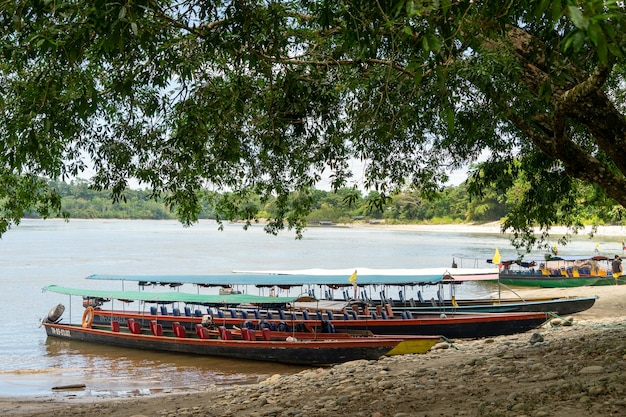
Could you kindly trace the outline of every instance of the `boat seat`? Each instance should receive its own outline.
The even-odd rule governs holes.
[[[418,296],[418,300],[420,303],[424,303],[425,302],[422,295],[421,291],[418,291],[417,296]]]
[[[258,310],[254,310],[254,315],[256,319],[261,320],[262,318],[259,311]]]
[[[357,316],[357,312],[353,310],[352,310],[349,312],[352,318],[352,319],[356,320],[358,318]]]
[[[111,330],[114,332],[119,332],[120,330],[120,322],[116,320],[112,320],[114,321],[111,321]]]
[[[322,320],[323,320],[322,314],[321,311],[318,310],[316,313],[317,317],[317,319],[321,321]]]
[[[308,310],[303,310],[303,316],[305,320],[309,320],[310,318]]]
[[[248,329],[248,334],[249,340],[254,341],[256,341],[256,330],[254,329]]]
[[[191,315],[191,309],[189,307],[185,306],[184,309],[185,316],[190,317],[191,317],[192,313]]]
[[[172,322],[172,331],[173,331],[175,335],[176,333],[176,328],[180,326],[180,322]]]
[[[407,319],[413,319],[413,315],[411,311],[405,311],[406,320]]]
[[[243,329],[242,327],[240,331],[242,340],[250,340],[249,335],[249,329],[244,327]]]
[[[580,274],[578,269],[576,268],[575,267],[572,271],[572,276],[576,278],[580,277]]]
[[[382,310],[384,311],[381,311],[381,315],[382,319],[387,319],[389,318],[386,312],[387,311]]]
[[[327,315],[329,320],[333,320],[335,319],[333,314],[332,311],[327,311]]]
[[[152,328],[151,326],[151,330],[154,336],[163,336],[163,328],[161,324],[157,323],[156,322]]]
[[[202,317],[202,313],[201,310],[197,309],[195,309],[194,313],[195,317]]]
[[[242,310],[241,311],[241,318],[243,319],[247,319],[248,317],[248,313],[246,311]]]
[[[431,298],[431,303],[433,307],[437,307],[437,304],[434,298]]]
[[[232,334],[231,330],[228,329],[223,326],[220,326],[220,337],[224,340],[232,340]]]
[[[344,318],[344,320],[348,320],[350,318],[348,314],[348,312],[344,312],[343,314]]]
[[[222,311],[220,310],[218,310],[217,313],[217,317],[220,318],[224,318],[224,315]],[[209,312],[211,311],[209,310],[208,310]]]
[[[160,310],[162,315],[168,315],[167,307],[164,305],[160,305]]]
[[[186,338],[186,328],[183,326],[179,324],[180,325],[176,326],[175,333],[176,336],[180,338]]]
[[[224,328],[223,332],[222,330],[222,335],[225,341],[226,340],[233,340],[233,333],[229,330],[231,329]]]
[[[199,339],[207,339],[209,338],[209,334],[207,329],[200,324],[196,324],[196,333]]]
[[[269,311],[267,311],[266,314],[266,318],[269,320],[273,319],[273,316],[271,312]]]
[[[378,317],[376,313],[377,312],[371,312],[371,318],[374,320],[376,320]]]
[[[262,331],[263,340],[268,341],[272,340],[271,339],[271,334],[270,329],[266,328],[263,328]]]
[[[141,332],[141,324],[133,319],[128,319],[127,321],[127,325],[131,333],[136,334],[140,334]]]
[[[231,318],[237,318],[237,313],[234,309],[230,309],[230,312]]]
[[[157,308],[155,306],[151,306],[150,309],[150,314],[152,315],[156,315],[157,313]]]
[[[283,310],[279,308],[278,313],[281,320],[286,320],[285,314]]]
[[[180,310],[179,308],[173,308],[172,313],[173,316],[179,316],[181,315]]]
[[[386,313],[389,318],[393,318],[394,316],[393,309],[391,305],[392,304],[386,304],[385,307]]]
[[[157,321],[156,320],[152,320],[149,322],[149,326],[150,330],[153,334],[154,335],[156,335],[156,331],[155,327],[157,323]]]

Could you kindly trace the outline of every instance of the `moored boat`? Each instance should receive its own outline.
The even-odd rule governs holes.
[[[120,330],[97,328],[85,328],[77,324],[43,323],[48,336],[123,347],[222,357],[303,365],[327,365],[361,359],[374,360],[386,355],[413,353],[424,353],[440,340],[436,338],[378,337],[320,339],[314,340],[292,340],[288,341],[266,340],[223,339],[217,338],[203,339],[194,337],[158,336],[144,332],[137,334]]]
[[[163,325],[154,320],[146,327],[131,318],[126,318],[123,325],[118,321],[114,320],[107,326],[94,325],[94,309],[90,306],[85,309],[82,324],[62,323],[59,315],[52,316],[53,311],[63,310],[60,306],[53,310],[42,322],[48,336],[73,340],[131,348],[224,357],[260,361],[265,361],[304,365],[327,365],[361,359],[377,359],[385,355],[425,353],[435,344],[440,341],[440,337],[418,336],[381,336],[371,335],[359,336],[343,334],[327,335],[316,337],[312,335],[308,336],[297,333],[286,337],[269,337],[266,332],[260,332],[261,337],[251,336],[247,328],[235,331],[219,325],[217,332],[206,329],[202,324],[196,323],[194,332],[187,332],[186,328],[177,322],[172,322],[172,327],[164,330]]]
[[[502,262],[502,268],[499,274],[498,281],[502,284],[509,286],[523,286],[549,288],[566,288],[586,286],[597,286],[620,285],[626,284],[626,276],[619,274],[613,274],[610,265],[611,259],[605,256],[598,255],[593,257],[569,256],[554,256],[546,260],[523,262],[512,260]]]
[[[548,298],[538,298],[524,299],[514,298],[500,299],[496,298],[484,299],[473,299],[435,300],[428,302],[401,302],[397,301],[393,303],[393,310],[399,313],[403,311],[410,311],[414,313],[425,312],[471,312],[475,313],[480,312],[496,313],[505,312],[539,312],[552,313],[561,316],[579,313],[590,309],[595,303],[599,296],[593,296],[591,297],[570,297]]]
[[[542,325],[547,319],[546,313],[426,313],[414,314],[408,311],[397,315],[392,311],[387,311],[379,317],[375,317],[366,309],[359,311],[348,311],[336,318],[331,309],[321,309],[310,316],[308,310],[288,312],[279,311],[277,315],[256,316],[258,309],[252,309],[255,315],[247,316],[241,308],[215,309],[212,318],[216,324],[228,327],[246,327],[248,321],[259,327],[262,321],[278,329],[281,324],[294,328],[298,325],[306,327],[315,332],[324,332],[324,323],[329,323],[339,332],[357,332],[370,331],[375,334],[386,335],[440,335],[450,338],[477,338],[524,332]],[[175,301],[203,306],[215,301],[216,296],[179,293],[159,293],[76,289],[54,286],[47,286],[46,290],[69,295],[80,295],[86,298],[105,301],[133,299],[161,305]],[[118,321],[124,324],[128,319],[141,320],[144,326],[152,320],[156,320],[166,326],[176,320],[190,329],[202,321],[202,313],[191,313],[192,308],[188,308],[189,313],[184,315],[178,314],[173,310],[164,314],[153,305],[149,312],[139,311],[131,312],[124,310],[103,309],[98,306],[94,313],[96,323]],[[220,302],[225,305],[236,296],[240,301],[244,295],[219,295]],[[262,297],[258,296],[253,299],[260,303],[263,298],[275,301],[275,297]]]

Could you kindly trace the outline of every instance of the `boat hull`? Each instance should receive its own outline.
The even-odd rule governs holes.
[[[224,357],[247,360],[276,362],[288,364],[321,366],[361,359],[376,360],[382,356],[407,353],[422,353],[427,351],[438,342],[439,338],[427,338],[408,340],[399,337],[391,338],[374,337],[370,338],[308,340],[292,342],[232,340],[214,339],[184,338],[169,336],[155,336],[151,334],[134,334],[121,331],[117,332],[94,328],[87,328],[77,325],[43,323],[48,336],[79,341],[137,349],[166,351],[189,354]]]
[[[443,314],[422,318],[412,319],[340,320],[331,321],[337,331],[367,330],[380,335],[400,334],[413,335],[440,335],[447,338],[479,338],[522,333],[537,328],[546,322],[547,318],[546,313],[507,313],[489,314],[455,313],[453,314]]]
[[[520,274],[501,274],[499,278],[499,283],[509,286],[522,286],[548,288],[570,288],[586,286],[598,286],[621,285],[626,284],[626,277],[620,277],[616,279],[611,276],[596,276],[574,277],[554,276],[542,275]]]
[[[417,313],[424,312],[470,312],[474,313],[531,312],[536,312],[553,313],[559,315],[568,315],[578,313],[589,309],[595,304],[597,297],[586,297],[551,299],[547,299],[534,301],[530,300],[524,301],[504,301],[495,299],[489,300],[480,300],[458,301],[456,306],[449,301],[442,303],[418,303],[412,306],[411,305],[399,306],[394,304],[393,309],[397,311],[409,311]]]

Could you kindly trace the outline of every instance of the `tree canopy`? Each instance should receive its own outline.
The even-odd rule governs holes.
[[[245,201],[252,194],[276,198],[275,216],[267,227],[269,233],[292,227],[299,233],[312,206],[311,189],[323,176],[331,178],[335,190],[354,183],[350,160],[364,161],[363,181],[365,188],[376,191],[378,207],[397,191],[409,188],[429,197],[442,188],[450,171],[473,164],[467,183],[474,196],[488,189],[515,191],[515,204],[502,225],[533,244],[532,226],[547,231],[552,224],[577,225],[581,185],[595,188],[598,199],[626,205],[626,120],[624,116],[626,25],[624,2],[607,0],[533,0],[514,2],[430,0],[371,1],[367,0],[219,1],[204,0],[70,1],[17,0],[0,2],[0,233],[33,207],[43,216],[63,211],[59,197],[45,179],[70,179],[88,167],[94,170],[93,186],[111,191],[112,200],[119,201],[132,178],[164,198],[186,225],[195,222],[206,196],[217,196],[222,217],[255,218]],[[205,190],[230,190],[227,194],[213,194]]]

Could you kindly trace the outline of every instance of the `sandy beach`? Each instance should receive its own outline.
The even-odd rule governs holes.
[[[443,224],[439,225],[435,224],[393,224],[377,223],[373,224],[360,222],[341,225],[347,227],[398,230],[432,232],[455,232],[461,230],[468,233],[478,233],[501,234],[500,222],[493,222],[481,224]],[[626,237],[626,226],[599,226],[594,230],[591,226],[587,226],[578,231],[578,236],[589,236],[593,231],[594,237]],[[567,234],[567,228],[560,226],[554,226],[549,232],[555,236]]]
[[[474,340],[457,340],[450,344],[443,344],[423,355],[406,355],[383,358],[377,361],[358,361],[326,368],[315,368],[291,375],[275,375],[256,384],[226,387],[213,387],[199,391],[118,398],[95,397],[86,398],[66,393],[34,398],[0,398],[0,414],[7,416],[76,416],[103,415],[116,417],[165,416],[354,416],[384,417],[421,416],[598,416],[623,415],[626,403],[626,286],[609,286],[562,289],[529,289],[516,291],[523,297],[542,296],[598,296],[596,303],[591,309],[570,317],[572,326],[550,325],[522,334]]]

